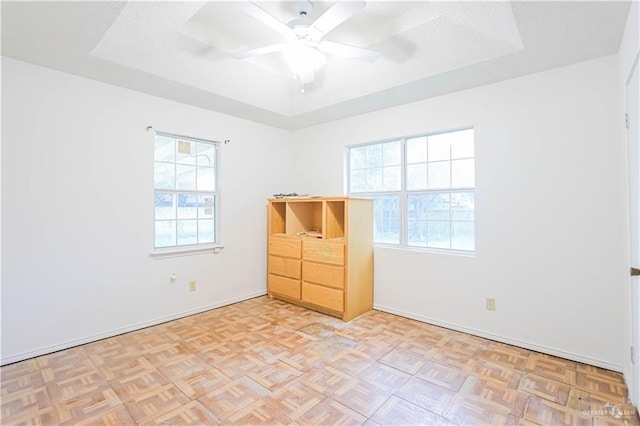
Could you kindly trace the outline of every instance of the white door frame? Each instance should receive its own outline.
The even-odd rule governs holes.
[[[640,268],[640,129],[639,86],[640,72],[638,63],[640,58],[640,51],[633,65],[625,85],[627,130],[626,135],[628,147],[629,192],[630,244],[630,252],[631,268]],[[629,291],[631,314],[631,340],[632,348],[631,361],[631,398],[634,405],[640,408],[640,296],[640,276],[631,276],[629,280]]]

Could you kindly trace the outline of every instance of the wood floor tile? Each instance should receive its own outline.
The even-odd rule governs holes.
[[[426,359],[421,354],[405,349],[396,348],[378,360],[379,362],[407,373],[413,375],[424,366]]]
[[[328,397],[322,401],[297,419],[294,424],[301,426],[314,425],[361,425],[366,421],[366,417],[363,416],[334,400]]]
[[[566,405],[568,401],[571,388],[569,385],[544,377],[533,374],[525,374],[521,380],[519,389],[523,391],[562,405]]]
[[[453,367],[441,364],[431,361],[427,361],[423,367],[414,376],[441,386],[447,389],[452,390],[457,392],[465,381],[468,375],[465,373]]]
[[[407,382],[411,376],[411,375],[402,371],[378,362],[375,362],[364,369],[357,372],[357,377],[363,380],[373,384],[387,391],[394,392]]]
[[[312,383],[315,389],[327,396],[331,396],[336,390],[348,385],[359,380],[354,377],[344,372],[338,370],[330,366],[324,368],[311,371],[304,374],[300,377],[307,382]]]
[[[45,387],[41,387],[20,389],[10,393],[2,395],[0,409],[0,418],[4,422],[12,421],[14,419],[25,417],[36,417],[49,412],[52,405]]]
[[[248,377],[242,377],[197,399],[215,415],[223,420],[234,413],[262,398],[270,394],[270,391]]]
[[[292,419],[288,417],[282,412],[269,405],[264,400],[259,400],[231,415],[224,420],[224,424],[249,425],[287,425],[292,423]]]
[[[30,359],[24,361],[11,364],[0,367],[0,381],[2,382],[10,380],[21,376],[40,371],[40,367],[38,363],[37,359]]]
[[[281,412],[291,419],[296,419],[313,407],[323,401],[325,397],[322,393],[321,389],[314,389],[313,383],[307,382],[302,379],[296,379],[284,387],[280,388],[271,394],[263,398],[264,401],[275,409]]]
[[[76,426],[94,426],[98,425],[113,426],[127,426],[137,424],[128,411],[122,404],[99,414],[94,417],[90,417],[85,419],[74,419],[68,423]]]
[[[221,424],[221,421],[210,411],[198,401],[192,401],[166,413],[155,417],[141,424],[146,425],[191,425],[195,426],[210,425],[216,425]]]
[[[345,383],[341,386],[335,389],[331,397],[336,401],[341,403],[356,412],[366,417],[370,417],[391,395],[391,392],[382,389],[370,383],[360,380],[354,380]]]
[[[471,371],[473,375],[484,380],[492,381],[503,387],[507,388],[516,389],[518,386],[523,375],[523,373],[503,366],[482,360],[476,363],[475,363]]]
[[[627,403],[628,392],[621,374],[373,310],[348,322],[284,302],[260,297],[122,335],[0,367],[0,425],[97,425],[268,424],[309,426],[342,424],[389,425],[541,425],[640,426],[637,409]]]
[[[156,366],[157,370],[169,379],[174,381],[182,378],[202,371],[208,368],[208,364],[196,355],[187,355],[165,363],[161,365]]]
[[[478,358],[499,365],[521,372],[525,372],[530,353],[530,351],[495,342],[487,344],[487,348],[478,353]]]
[[[442,415],[449,420],[460,425],[503,425],[508,423],[510,419],[509,411],[485,399],[459,395],[444,409]]]
[[[440,415],[451,401],[456,396],[456,392],[450,390],[418,378],[413,377],[394,394],[421,407]]]
[[[565,360],[557,357],[536,353],[532,353],[529,357],[526,367],[527,370],[539,376],[545,377],[570,385],[574,385],[576,380],[576,362]]]
[[[576,387],[587,392],[607,398],[611,402],[615,404],[621,404],[625,402],[627,396],[626,387],[622,381],[617,377],[613,377],[595,372],[579,371],[576,376]]]
[[[66,377],[62,379],[47,382],[46,387],[49,395],[52,401],[57,401],[69,399],[87,393],[97,391],[109,386],[103,375],[98,371],[88,371],[83,373]]]
[[[124,402],[139,395],[153,390],[163,386],[169,384],[169,380],[156,370],[141,370],[126,376],[126,377],[110,381],[109,383],[118,395]]]
[[[0,387],[1,391],[0,395],[3,397],[7,396],[27,390],[39,388],[43,387],[45,383],[40,370],[38,370],[18,376],[10,379],[2,380]]]
[[[175,380],[173,382],[183,393],[191,399],[196,399],[208,393],[213,389],[219,388],[231,383],[232,380],[216,369],[212,367],[208,367],[207,369],[193,373]]]
[[[537,424],[554,425],[564,425],[571,426],[575,425],[584,426],[592,425],[592,417],[584,414],[580,412],[532,395],[528,400],[527,406],[524,415],[524,419],[528,420]]]
[[[459,391],[459,395],[463,395],[471,399],[479,399],[492,404],[498,409],[503,411],[516,417],[522,417],[530,394],[514,389],[503,387],[498,383],[493,381],[477,378],[474,376],[469,376]]]
[[[221,358],[215,363],[215,367],[217,368],[230,378],[236,379],[261,370],[267,364],[261,361],[255,354],[246,352],[241,352],[236,355],[226,358]]]
[[[273,391],[287,384],[303,374],[302,372],[282,362],[275,362],[277,363],[266,364],[256,367],[246,374],[247,377],[251,378],[255,381],[271,391]]]
[[[100,390],[88,393],[72,398],[55,403],[54,405],[59,421],[63,424],[72,424],[79,422],[92,420],[94,421],[114,409],[122,406],[122,402],[112,388],[106,388]]]
[[[124,405],[138,424],[144,423],[161,415],[176,410],[190,402],[189,398],[182,393],[177,387],[172,384],[155,387],[147,392],[137,395],[124,402]]]
[[[382,407],[378,409],[369,419],[379,425],[396,425],[400,426],[411,425],[443,425],[453,423],[423,408],[395,396],[391,396]]]
[[[316,369],[324,368],[328,361],[326,357],[324,357],[316,352],[305,347],[301,347],[295,351],[282,355],[279,360],[302,372],[307,372]]]

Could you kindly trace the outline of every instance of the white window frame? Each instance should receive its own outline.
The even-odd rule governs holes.
[[[176,139],[176,142],[181,141],[185,141],[209,144],[214,147],[214,163],[215,185],[213,190],[199,190],[172,188],[156,188],[155,183],[153,185],[153,220],[152,249],[150,255],[154,258],[159,259],[169,257],[208,253],[219,253],[224,247],[221,242],[220,229],[220,207],[221,203],[220,190],[220,142],[188,136],[165,132],[153,131],[153,141],[155,145],[156,136],[162,136]],[[214,199],[213,204],[214,228],[214,242],[178,245],[161,247],[155,247],[156,235],[155,225],[158,220],[155,213],[155,194],[159,192],[173,194],[177,197],[180,194],[211,195]],[[174,158],[174,162],[166,162],[169,164],[180,165]],[[154,148],[153,160],[154,168],[156,161]]]
[[[382,195],[397,195],[399,206],[399,243],[379,242],[374,242],[375,246],[421,251],[446,253],[466,255],[476,255],[477,241],[475,205],[474,200],[474,216],[472,222],[474,226],[474,250],[468,250],[452,248],[423,247],[425,246],[410,245],[408,241],[408,215],[407,204],[408,196],[414,194],[454,193],[463,192],[472,192],[475,200],[476,185],[472,186],[411,190],[407,189],[407,167],[406,142],[411,139],[438,135],[474,129],[473,125],[433,132],[423,133],[351,145],[345,146],[344,165],[344,191],[348,196],[361,197],[370,197]],[[401,185],[400,190],[380,191],[351,191],[351,179],[350,159],[351,149],[393,142],[401,142],[401,158],[400,162],[401,172]],[[474,136],[474,152],[473,159],[475,164],[475,133]],[[450,217],[448,221],[451,228],[453,222]],[[449,162],[453,161],[450,157]]]

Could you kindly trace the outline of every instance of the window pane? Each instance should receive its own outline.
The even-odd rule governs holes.
[[[427,221],[427,243],[429,247],[436,248],[450,248],[450,221]]]
[[[374,241],[384,243],[399,244],[400,240],[400,227],[399,204],[399,195],[393,194],[388,195],[374,195]]]
[[[350,176],[350,192],[362,192],[366,190],[366,174],[365,170],[352,170]]]
[[[195,143],[197,151],[196,164],[199,166],[211,167],[215,166],[215,157],[216,147],[214,144],[206,143]]]
[[[366,169],[366,186],[368,191],[378,191],[382,189],[382,168],[373,168],[371,169]]]
[[[475,250],[474,222],[452,222],[451,248],[461,250]]]
[[[434,135],[428,137],[428,161],[450,160],[450,134],[442,134],[440,135]]]
[[[210,219],[206,220],[198,220],[198,243],[211,243],[215,242],[214,221],[215,220]]]
[[[213,218],[215,209],[214,202],[214,195],[199,195],[198,210],[198,218]]]
[[[177,217],[179,219],[197,219],[197,202],[198,198],[197,194],[186,194],[182,193],[178,194]]]
[[[413,220],[417,219],[425,221],[427,217],[427,204],[429,199],[427,194],[410,194],[407,198],[407,216],[409,220]]]
[[[373,145],[366,146],[366,168],[377,167],[381,167],[383,164],[383,157],[382,144],[377,144]]]
[[[190,166],[176,165],[177,180],[176,185],[177,189],[185,189],[196,190],[196,169],[194,166]]]
[[[197,220],[177,220],[177,245],[182,245],[197,244]]]
[[[452,172],[452,187],[473,187],[475,184],[475,176],[474,159],[466,159],[464,160],[455,160],[451,162]]]
[[[214,168],[206,167],[197,167],[197,191],[215,191],[215,172]]]
[[[412,163],[427,162],[427,137],[421,137],[417,138],[408,139],[406,142],[407,163]]]
[[[427,167],[426,163],[415,164],[407,165],[407,190],[418,190],[427,188]]]
[[[175,198],[174,194],[168,193],[163,193],[155,192],[155,219],[175,219],[176,217]]]
[[[412,246],[418,246],[427,247],[427,236],[426,221],[422,220],[408,220],[408,244]]]
[[[384,230],[381,236],[381,242],[391,244],[399,244],[400,240],[400,236],[399,221],[397,220],[385,219],[383,222]]]
[[[470,192],[463,192],[451,193],[451,219],[454,220],[474,221],[474,193],[469,191]]]
[[[468,130],[455,132],[453,135],[455,138],[451,145],[452,154],[452,158],[470,158],[474,157],[474,132],[473,128]]]
[[[162,247],[175,246],[176,242],[176,221],[155,221],[155,247]]]
[[[450,198],[449,193],[437,193],[435,194],[427,194],[427,219],[432,220],[450,220]]]
[[[175,167],[173,164],[161,163],[154,163],[154,187],[161,189],[171,189],[175,188]]]
[[[401,144],[399,140],[394,142],[390,142],[383,145],[383,163],[385,166],[394,165],[399,165],[401,162]]]
[[[159,135],[156,135],[155,139],[155,143],[154,160],[164,162],[175,162],[175,139]]]
[[[401,189],[401,171],[400,166],[393,166],[391,167],[385,167],[383,170],[383,190],[390,191],[396,191]]]
[[[196,143],[191,141],[178,139],[177,142],[176,163],[196,165]]]
[[[358,147],[356,148],[351,148],[349,151],[349,161],[351,170],[365,168],[366,147]]]
[[[435,188],[448,188],[451,186],[450,179],[450,162],[446,161],[441,161],[443,162],[428,163],[428,188],[432,189]]]

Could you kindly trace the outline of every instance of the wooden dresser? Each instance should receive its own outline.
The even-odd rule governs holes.
[[[290,302],[332,315],[348,321],[372,309],[373,299],[373,205],[371,199],[346,197],[294,197],[268,200],[268,296]]]

